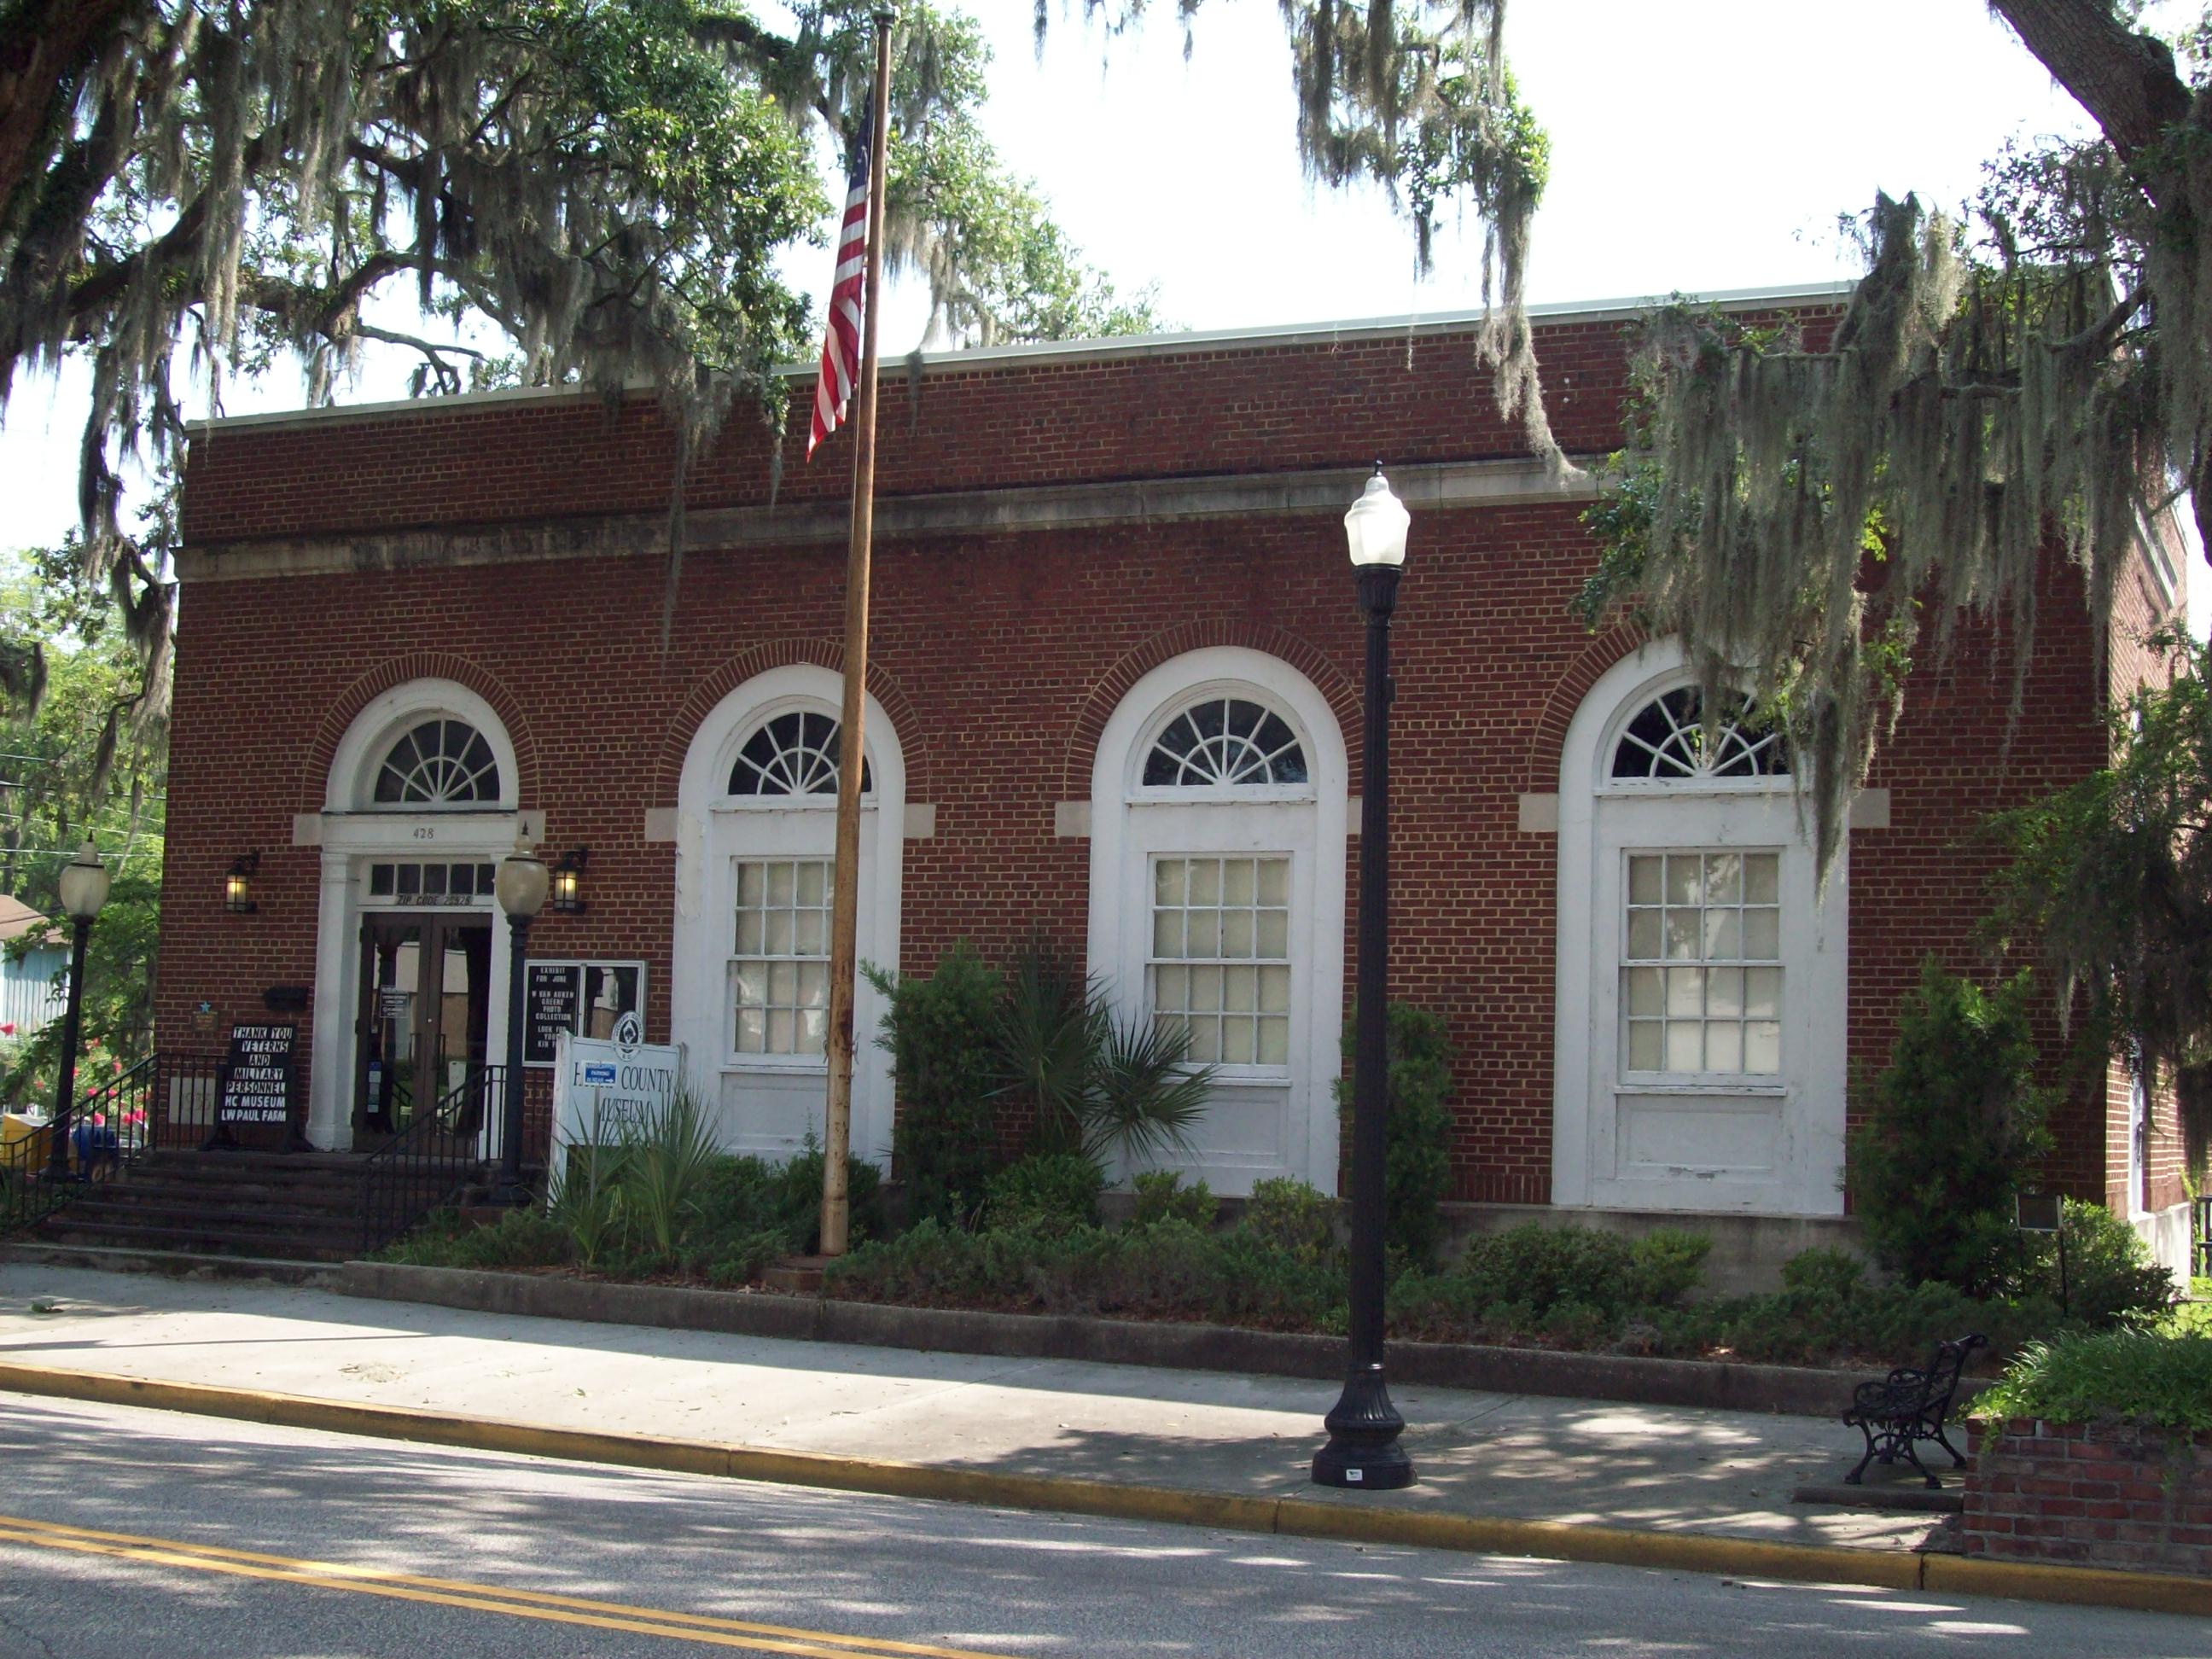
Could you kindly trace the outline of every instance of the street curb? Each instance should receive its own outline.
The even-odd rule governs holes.
[[[1367,1504],[1196,1492],[1063,1477],[1016,1474],[635,1434],[505,1423],[411,1408],[0,1362],[0,1391],[178,1412],[283,1426],[563,1460],[887,1496],[1216,1528],[1228,1530],[1749,1577],[1855,1585],[1901,1591],[1976,1595],[2204,1616],[2212,1615],[2212,1582],[2157,1575],[1973,1560],[1960,1558],[1510,1518],[1458,1516]]]
[[[538,1274],[348,1261],[331,1289],[360,1298],[422,1303],[470,1311],[993,1357],[1060,1359],[1227,1373],[1286,1376],[1336,1383],[1345,1374],[1342,1338],[1190,1323],[898,1306],[807,1297],[594,1280]],[[1531,1395],[1834,1419],[1845,1408],[1863,1373],[1795,1367],[1400,1340],[1389,1347],[1391,1382],[1522,1395]]]

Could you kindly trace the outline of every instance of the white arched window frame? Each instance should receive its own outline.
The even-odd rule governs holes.
[[[1571,720],[1560,764],[1553,1201],[1561,1206],[1812,1214],[1840,1213],[1847,1034],[1847,859],[1840,854],[1823,890],[1815,879],[1810,838],[1787,771],[1614,778],[1612,763],[1626,732],[1648,708],[1694,684],[1677,641],[1650,643],[1601,675]]]
[[[518,756],[505,724],[486,698],[457,681],[429,677],[402,684],[374,697],[350,722],[332,754],[316,830],[321,852],[313,1034],[310,1051],[307,1137],[316,1146],[342,1150],[352,1143],[356,1008],[360,994],[359,939],[373,868],[404,861],[447,865],[494,863],[511,851],[519,831],[543,835],[542,812],[520,811]],[[459,804],[378,802],[375,785],[387,757],[404,735],[432,720],[461,722],[483,738],[497,770],[496,798]],[[509,930],[493,926],[488,982],[504,987],[509,970]],[[498,995],[489,1003],[487,1052],[504,1053],[507,999]]]
[[[671,1022],[696,1081],[717,1106],[717,1133],[726,1148],[781,1159],[798,1151],[809,1130],[821,1135],[827,1075],[818,1031],[826,1024],[827,934],[836,803],[834,788],[793,793],[732,793],[739,755],[757,733],[792,714],[838,720],[842,678],[830,670],[799,664],[756,675],[717,703],[694,735],[679,780]],[[899,738],[880,704],[867,699],[862,734],[869,788],[861,798],[859,958],[896,970],[905,781]],[[893,1123],[890,1059],[872,1041],[883,1012],[864,977],[856,989],[853,1143],[856,1155],[887,1161]]]
[[[1161,988],[1153,970],[1186,966],[1195,981],[1206,969],[1259,967],[1258,957],[1192,958],[1158,929],[1180,930],[1183,947],[1200,926],[1230,931],[1248,914],[1254,946],[1279,912],[1288,985],[1280,1063],[1259,1058],[1269,1010],[1217,1009],[1224,1042],[1232,1042],[1227,1014],[1251,1014],[1252,1056],[1219,1063],[1218,1086],[1197,1136],[1197,1159],[1179,1164],[1227,1194],[1245,1193],[1254,1180],[1287,1174],[1334,1190],[1339,1140],[1332,1085],[1340,1068],[1348,762],[1334,714],[1316,686],[1286,663],[1261,652],[1224,646],[1188,653],[1152,670],[1129,690],[1102,731],[1092,768],[1090,962],[1124,1021],[1152,1020]],[[1221,696],[1251,702],[1273,714],[1293,732],[1305,763],[1304,781],[1200,785],[1146,784],[1144,767],[1161,734],[1195,702]],[[1189,883],[1219,882],[1211,893],[1188,885],[1176,892],[1165,866]],[[1224,890],[1239,880],[1250,884],[1250,898]],[[1261,888],[1279,878],[1282,903]],[[1200,990],[1189,1001],[1206,1004],[1213,993]]]

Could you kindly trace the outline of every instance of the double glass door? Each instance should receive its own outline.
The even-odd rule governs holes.
[[[491,930],[489,915],[392,914],[369,917],[363,924],[354,1127],[357,1142],[399,1133],[420,1112],[433,1109],[485,1063]]]

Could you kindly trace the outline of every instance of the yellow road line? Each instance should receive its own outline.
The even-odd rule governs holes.
[[[355,1565],[292,1558],[0,1516],[0,1543],[13,1542],[155,1565],[177,1567],[560,1623],[670,1638],[717,1646],[799,1656],[804,1659],[871,1659],[887,1655],[909,1659],[1005,1659],[1001,1655],[820,1632],[498,1586],[380,1571]]]

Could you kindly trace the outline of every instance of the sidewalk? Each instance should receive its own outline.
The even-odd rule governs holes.
[[[1855,1513],[1790,1502],[1799,1485],[1835,1482],[1856,1459],[1856,1435],[1818,1419],[1406,1387],[1394,1389],[1421,1483],[1399,1494],[1340,1493],[1311,1486],[1307,1472],[1334,1389],[1306,1382],[1058,1361],[1012,1360],[485,1315],[252,1282],[195,1282],[70,1268],[0,1264],[0,1362],[422,1411],[567,1431],[612,1431],[1028,1477],[1662,1532],[1894,1553],[1919,1547],[1936,1517]]]

